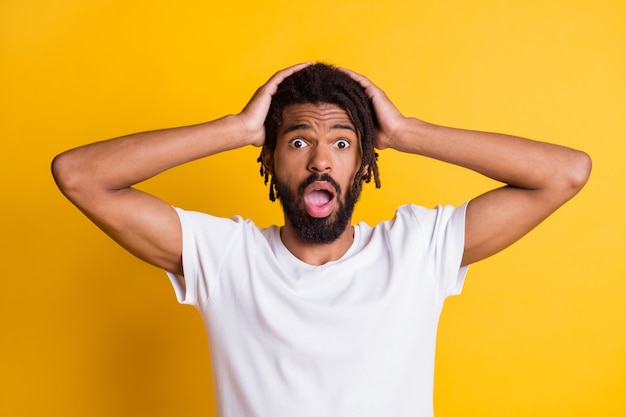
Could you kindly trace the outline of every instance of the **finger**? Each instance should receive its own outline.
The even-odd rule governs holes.
[[[296,72],[308,66],[313,65],[310,61],[302,63],[296,64],[281,70],[276,73],[275,76],[278,75],[283,75],[283,79]]]
[[[345,73],[358,83],[362,87],[369,98],[372,102],[376,102],[380,100],[388,101],[386,94],[381,89],[365,76],[349,69],[340,67],[339,70]]]
[[[345,73],[350,76],[353,80],[357,81],[364,89],[366,89],[374,85],[368,78],[361,74],[349,69],[342,67],[338,67],[339,70]]]
[[[277,72],[264,84],[258,88],[246,106],[248,108],[256,107],[256,104],[259,104],[263,107],[267,107],[271,101],[271,97],[276,93],[279,84],[286,78],[298,71],[312,64],[311,61],[290,66]]]
[[[268,81],[265,85],[267,87],[271,90],[270,94],[273,94],[276,90],[278,86],[284,79],[308,66],[312,64],[311,62],[306,62],[304,63],[296,64],[279,71],[274,74]]]
[[[271,104],[272,97],[278,89],[279,85],[284,79],[310,65],[312,62],[305,62],[288,67],[275,73],[265,84],[258,88],[240,114],[245,116],[243,120],[247,120],[246,124],[249,126],[257,126],[253,129],[262,129],[264,120],[267,116],[268,110]]]

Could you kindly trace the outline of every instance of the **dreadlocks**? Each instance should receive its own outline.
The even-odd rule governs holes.
[[[361,181],[370,182],[373,174],[376,187],[380,189],[380,183],[377,164],[377,154],[374,147],[376,134],[375,127],[375,113],[371,102],[360,85],[348,75],[340,71],[335,67],[326,64],[316,63],[293,74],[282,81],[273,97],[265,122],[265,146],[272,154],[275,150],[278,131],[284,108],[293,104],[331,104],[339,106],[347,112],[355,125],[361,142],[362,152],[362,160],[359,172],[364,172],[366,166],[368,171],[362,177],[356,176],[353,187],[359,187]],[[269,199],[274,202],[277,196],[274,181],[263,167],[262,156],[258,160],[261,164],[260,172],[264,179],[266,184],[270,181]]]

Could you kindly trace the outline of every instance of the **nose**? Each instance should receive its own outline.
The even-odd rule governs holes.
[[[308,165],[308,169],[312,172],[328,172],[332,169],[332,165],[329,150],[322,146],[315,146],[310,155],[310,159]]]

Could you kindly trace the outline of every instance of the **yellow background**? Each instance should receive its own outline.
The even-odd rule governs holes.
[[[0,0],[0,156],[2,289],[0,295],[0,416],[208,416],[214,413],[206,339],[198,314],[191,308],[179,306],[163,272],[133,259],[98,230],[59,194],[48,171],[52,156],[68,148],[131,132],[200,122],[239,111],[257,87],[279,68],[306,60],[323,60],[363,72],[385,90],[403,113],[446,125],[511,133],[585,149],[594,159],[593,177],[581,194],[514,247],[471,268],[463,295],[447,301],[439,331],[435,399],[437,416],[626,416],[626,222],[623,218],[626,204],[626,7],[621,0],[405,1],[396,0],[234,1],[225,2],[145,0]],[[270,203],[255,162],[258,150],[249,147],[175,169],[142,185],[175,205],[225,216],[240,214],[264,225],[282,220],[279,205]],[[470,172],[420,157],[384,150],[379,157],[383,189],[367,186],[355,218],[373,223],[390,216],[397,205],[412,201],[429,207],[439,202],[458,204],[496,184]]]

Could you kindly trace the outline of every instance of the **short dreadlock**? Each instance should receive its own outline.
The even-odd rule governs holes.
[[[346,111],[356,127],[361,142],[362,152],[361,173],[367,165],[367,171],[362,177],[356,176],[353,186],[358,187],[361,181],[370,182],[373,174],[376,188],[380,188],[375,143],[376,132],[375,127],[376,120],[373,106],[360,84],[354,80],[350,76],[333,66],[321,63],[317,63],[301,70],[291,75],[282,81],[273,97],[265,122],[265,141],[264,148],[273,153],[275,149],[278,131],[284,108],[290,105],[311,103],[316,104],[331,104],[339,106]],[[277,196],[274,180],[263,166],[262,156],[258,160],[261,164],[260,174],[265,178],[265,185],[270,181],[269,199],[274,202]]]

